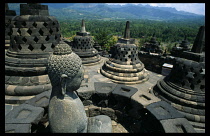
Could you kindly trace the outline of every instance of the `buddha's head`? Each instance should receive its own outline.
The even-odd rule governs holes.
[[[73,52],[72,51],[69,45],[64,42],[61,41],[54,49],[54,50],[53,54],[49,56],[47,69],[48,73],[51,83],[52,87],[60,87],[62,95],[63,95],[67,92],[65,91],[76,91],[80,86],[83,79],[84,70],[83,69],[82,62],[79,56]]]

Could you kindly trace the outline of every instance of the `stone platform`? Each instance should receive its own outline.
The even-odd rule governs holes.
[[[103,63],[100,63],[94,66],[84,66],[85,71],[84,74],[84,79],[80,87],[77,91],[78,95],[83,103],[87,117],[91,117],[99,115],[106,115],[110,117],[112,121],[112,133],[149,133],[153,132],[172,133],[195,133],[193,128],[185,118],[181,115],[171,106],[153,95],[149,93],[150,89],[156,84],[159,79],[164,78],[164,76],[148,71],[150,75],[149,80],[141,84],[127,85],[113,83],[110,79],[105,77],[99,73]],[[5,125],[5,132],[8,133],[10,132],[15,133],[50,133],[49,129],[48,114],[49,96],[50,98],[51,91],[47,92],[44,92],[38,95],[22,104],[18,105],[5,104],[5,116],[6,120]],[[102,57],[102,61],[106,61],[107,58]],[[39,112],[34,112],[39,109]],[[24,117],[25,113],[28,116]],[[157,129],[153,126],[158,126]],[[151,123],[154,125],[150,127]],[[13,116],[11,115],[16,114]]]

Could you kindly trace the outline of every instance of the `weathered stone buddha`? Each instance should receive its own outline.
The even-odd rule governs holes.
[[[83,79],[83,69],[82,62],[79,56],[72,51],[69,45],[64,42],[60,42],[55,48],[53,54],[49,57],[48,64],[48,73],[52,86],[52,91],[50,99],[48,116],[49,118],[49,123],[51,132],[56,133],[99,133],[112,132],[111,120],[108,116],[102,115],[87,118],[84,107],[81,101],[76,92],[80,85]]]
[[[5,3],[5,49],[8,49],[10,45],[10,36],[11,34],[10,29],[9,25],[10,26],[11,21],[14,16],[16,16],[16,12],[13,10],[9,10],[8,3]]]
[[[82,20],[82,24],[81,31],[76,33],[78,35],[74,37],[72,43],[71,42],[72,49],[82,60],[82,64],[85,65],[93,65],[99,63],[101,59],[100,54],[99,56],[98,52],[94,47],[93,49],[94,42],[93,38],[90,36],[90,32],[86,32],[84,20]]]
[[[183,51],[180,58],[176,58],[173,68],[170,74],[163,79],[159,80],[156,85],[153,89],[154,94],[158,97],[165,101],[170,103],[174,107],[188,119],[188,120],[193,126],[197,132],[205,132],[205,52],[203,52],[203,47],[205,43],[205,27],[201,26],[195,40],[191,51]]]
[[[148,80],[149,78],[148,72],[145,70],[144,65],[139,59],[138,56],[138,45],[137,47],[134,43],[135,39],[130,39],[130,34],[129,21],[127,21],[125,31],[124,38],[119,38],[117,43],[114,46],[111,51],[110,51],[112,55],[110,59],[104,63],[104,64],[100,70],[102,75],[103,75],[111,79],[112,79],[113,82],[125,84],[134,84],[143,82]]]
[[[20,4],[20,16],[16,16],[12,18],[11,25],[11,32],[10,47],[7,52],[5,56],[5,103],[22,103],[38,94],[51,89],[51,85],[46,70],[48,56],[53,52],[53,47],[59,43],[60,39],[59,23],[55,17],[49,16],[48,9],[48,5],[32,4]]]

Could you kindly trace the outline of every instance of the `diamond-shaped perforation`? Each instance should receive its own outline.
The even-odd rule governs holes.
[[[17,24],[17,22],[14,22],[15,27]]]
[[[197,79],[197,84],[201,83],[201,82],[200,78],[198,81]]]
[[[39,32],[42,37],[44,33],[42,29],[40,29]]]
[[[42,50],[42,51],[46,49],[46,47],[42,44],[40,49]]]
[[[200,89],[203,90],[205,87],[205,85],[200,85]]]
[[[199,71],[201,74],[203,71],[202,67]]]
[[[18,48],[20,51],[22,48],[19,43]]]
[[[55,34],[55,40],[58,38]]]
[[[20,36],[21,34],[21,32],[19,28],[17,31],[19,34]]]
[[[26,44],[27,40],[24,36],[22,39]]]
[[[51,24],[55,25],[55,22],[54,22]]]
[[[14,39],[15,43],[17,43],[17,38],[15,36]]]
[[[43,24],[46,28],[48,25],[45,21]]]
[[[37,25],[35,21],[32,25],[35,27],[37,27]]]
[[[59,30],[60,29],[56,28],[56,32],[59,32]]]
[[[53,31],[50,27],[49,33],[52,34],[53,32]]]
[[[195,74],[193,74],[194,77],[198,77],[197,76],[196,72]]]
[[[32,34],[32,30],[30,29],[28,29],[27,32],[31,35]]]
[[[48,40],[50,39],[48,35],[45,39],[46,41],[50,41]]]
[[[36,37],[35,36],[34,41],[37,43],[39,39]]]
[[[32,51],[34,48],[31,44],[29,44],[28,49]]]
[[[55,45],[53,44],[52,43],[51,48],[54,49]]]
[[[23,24],[21,25],[26,26],[27,25],[25,21],[21,23]]]

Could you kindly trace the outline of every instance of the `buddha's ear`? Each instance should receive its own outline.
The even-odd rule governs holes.
[[[66,85],[68,76],[66,74],[62,74],[60,79],[62,92],[62,95],[65,95],[66,91]]]

